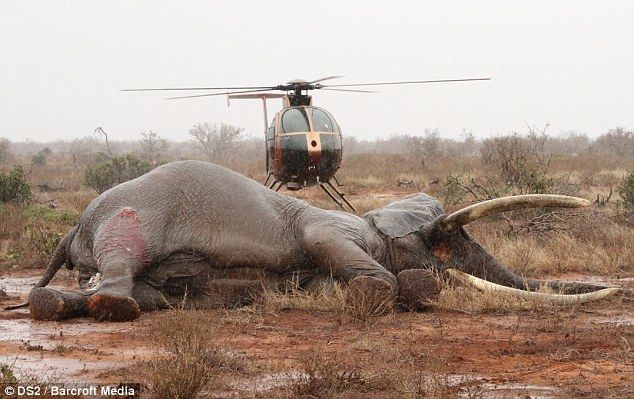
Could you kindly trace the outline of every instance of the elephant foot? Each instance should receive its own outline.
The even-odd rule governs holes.
[[[98,321],[131,321],[139,317],[141,312],[139,306],[135,300],[131,297],[106,293],[94,293],[88,300],[87,306],[88,314]]]
[[[346,298],[346,307],[350,313],[358,317],[365,319],[370,316],[378,316],[389,312],[393,309],[395,296],[392,286],[386,281],[382,279],[370,276],[357,276],[349,283]]]
[[[37,287],[31,290],[28,297],[30,314],[33,319],[40,320],[60,320],[80,316],[86,313],[86,307],[87,297],[85,294],[78,292],[54,290],[54,289],[42,287]]]
[[[398,303],[400,307],[413,311],[420,311],[429,308],[430,303],[438,298],[442,288],[439,280],[431,271],[423,269],[402,270],[397,276],[397,282],[399,287],[398,298]]]

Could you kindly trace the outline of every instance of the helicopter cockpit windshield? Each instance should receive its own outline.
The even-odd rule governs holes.
[[[300,108],[290,108],[283,113],[282,118],[282,130],[284,133],[305,132],[310,131],[309,123],[307,114],[305,109],[302,107]]]
[[[296,107],[287,109],[282,115],[281,120],[282,133],[312,132],[338,132],[337,128],[333,118],[329,113],[322,109],[310,106],[306,106],[304,107]],[[311,127],[311,121],[312,123],[312,130]]]
[[[335,132],[334,122],[331,116],[330,116],[324,111],[320,109],[316,108],[312,108],[312,113],[313,131],[320,132]]]

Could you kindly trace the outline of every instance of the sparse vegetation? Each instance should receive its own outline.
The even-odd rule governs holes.
[[[12,170],[6,173],[0,169],[0,204],[5,203],[26,204],[30,202],[32,198],[32,191],[25,172],[21,165],[16,165]]]
[[[9,157],[9,153],[11,144],[10,140],[8,138],[0,137],[0,164],[1,164],[7,161]]]
[[[17,381],[12,365],[4,364],[0,364],[0,384],[7,384],[16,383]]]
[[[165,152],[168,146],[167,140],[163,138],[157,133],[150,130],[141,132],[142,139],[140,139],[141,151],[141,158],[153,167],[158,166],[165,155]]]
[[[207,123],[203,123],[195,126],[190,129],[189,134],[193,137],[193,141],[198,148],[205,154],[209,161],[225,164],[228,160],[236,143],[241,137],[243,129],[229,124],[221,123],[220,125]]]
[[[634,171],[630,171],[626,176],[623,181],[619,186],[618,191],[621,198],[623,207],[627,210],[634,210]]]
[[[52,153],[52,152],[49,147],[45,147],[45,148],[37,152],[36,154],[32,156],[31,160],[31,164],[40,166],[46,164],[47,160],[47,159]]]
[[[151,397],[160,398],[167,398],[190,399],[197,398],[202,389],[217,389],[223,386],[218,377],[223,370],[237,370],[239,366],[236,360],[231,358],[226,351],[215,343],[214,336],[215,330],[204,312],[174,310],[161,315],[154,326],[149,332],[150,337],[156,344],[157,356],[145,364],[144,371]]]
[[[127,155],[110,157],[103,155],[98,156],[94,165],[87,168],[85,172],[85,181],[86,185],[101,193],[117,185],[140,176],[150,171],[151,167],[148,162],[140,159],[132,154],[125,154]]]
[[[326,358],[321,351],[314,351],[309,353],[304,353],[301,359],[301,369],[297,376],[291,379],[291,383],[290,390],[293,398],[327,398],[340,397],[353,390],[362,390],[367,383],[358,365],[347,365],[343,358],[331,359]]]

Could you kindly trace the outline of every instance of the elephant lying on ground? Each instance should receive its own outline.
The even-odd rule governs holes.
[[[448,269],[481,287],[502,287],[519,292],[531,291],[544,284],[567,295],[553,296],[554,300],[582,302],[609,295],[616,290],[579,283],[546,282],[524,279],[508,270],[464,231],[463,225],[491,214],[514,209],[541,206],[577,207],[590,204],[584,199],[546,195],[508,197],[476,204],[446,216],[438,201],[423,192],[367,213],[362,218],[352,214],[315,208],[300,200],[277,193],[244,176],[217,165],[196,161],[182,161],[164,165],[140,177],[117,186],[99,196],[86,209],[79,223],[60,242],[43,276],[28,297],[31,316],[37,319],[56,320],[88,314],[99,320],[123,321],[138,318],[141,311],[165,308],[185,302],[195,308],[213,307],[226,300],[233,304],[245,301],[264,286],[277,286],[291,282],[309,291],[332,281],[354,281],[370,290],[382,289],[400,296],[404,305],[414,309],[423,295],[416,297],[417,280],[429,278],[429,270],[441,272]],[[62,291],[45,287],[64,263],[70,268],[78,268],[82,291]],[[91,287],[88,281],[100,274],[100,281]]]

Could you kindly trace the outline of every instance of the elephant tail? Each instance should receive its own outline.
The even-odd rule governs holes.
[[[66,263],[69,257],[70,245],[76,234],[78,226],[76,226],[64,236],[53,253],[52,258],[47,267],[43,275],[37,283],[34,288],[46,286],[51,280],[64,263]],[[8,306],[3,309],[7,310],[12,310],[22,308],[28,306],[29,302],[28,301],[22,303]]]

